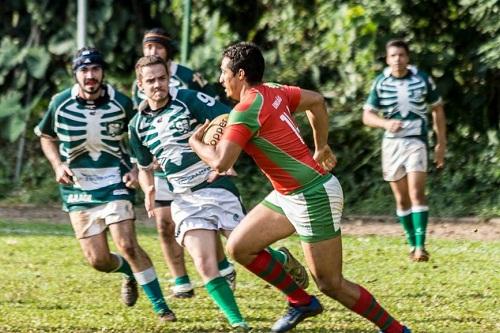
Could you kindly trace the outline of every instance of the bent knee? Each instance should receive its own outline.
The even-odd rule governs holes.
[[[320,276],[315,278],[315,280],[319,290],[324,294],[336,298],[336,297],[342,289],[343,285],[343,278],[341,277],[332,277]]]
[[[113,270],[111,258],[102,258],[91,256],[87,256],[87,260],[90,265],[91,266],[98,271],[105,272],[110,272]]]

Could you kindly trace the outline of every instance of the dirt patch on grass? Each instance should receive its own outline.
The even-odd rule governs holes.
[[[459,218],[432,218],[431,216],[428,227],[428,234],[429,238],[439,238],[489,241],[500,240],[500,218],[495,218],[487,220],[475,217]],[[350,235],[383,235],[404,236],[403,230],[395,218],[388,216],[344,216],[342,227],[343,234]],[[12,207],[0,206],[0,218],[11,221],[24,221],[37,220],[49,221],[55,223],[69,223],[68,215],[57,207],[50,206],[44,207],[22,206]],[[140,224],[154,227],[154,221],[147,218],[143,208],[137,208],[137,220]]]

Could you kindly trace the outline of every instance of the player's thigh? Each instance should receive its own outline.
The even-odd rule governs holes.
[[[404,176],[404,177],[396,181],[390,181],[389,183],[392,191],[395,198],[398,203],[402,203],[404,205],[409,205],[409,191],[408,180],[407,176]]]
[[[135,225],[135,220],[125,220],[118,223],[109,224],[110,233],[112,237],[113,241],[118,248],[122,249],[129,249],[136,248],[138,245],[136,232]]]
[[[302,242],[302,246],[305,260],[312,275],[317,282],[321,284],[338,284],[342,278],[342,239],[340,235],[337,237],[313,243],[307,242]]]
[[[167,225],[175,223],[173,222],[172,213],[170,205],[168,206],[155,206],[154,210],[156,223],[159,228],[163,225]]]
[[[197,229],[187,231],[184,237],[184,243],[185,247],[193,258],[201,258],[212,259],[211,261],[216,264],[216,255],[217,233],[215,230]]]
[[[90,264],[94,266],[105,266],[111,261],[110,255],[110,251],[107,239],[106,232],[79,239],[79,243],[83,253],[85,257]]]
[[[232,232],[228,239],[226,247],[231,252],[257,253],[276,241],[287,237],[294,233],[295,229],[284,214],[260,203],[249,212]]]
[[[425,204],[425,187],[427,176],[427,172],[409,172],[407,176],[408,180],[408,188],[409,194],[411,201],[420,204]]]

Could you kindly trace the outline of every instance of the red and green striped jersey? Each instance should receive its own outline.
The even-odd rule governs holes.
[[[308,185],[316,182],[327,173],[313,158],[307,146],[300,135],[299,130],[292,115],[300,102],[301,94],[299,87],[289,86],[269,83],[265,83],[252,88],[230,113],[227,127],[223,138],[239,144],[255,161],[271,182],[274,188],[279,192],[285,194],[298,193]]]

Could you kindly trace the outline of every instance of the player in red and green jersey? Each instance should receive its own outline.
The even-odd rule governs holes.
[[[227,96],[240,102],[232,109],[222,140],[215,146],[204,145],[201,139],[207,124],[198,129],[190,139],[190,145],[199,156],[216,171],[223,172],[233,165],[243,149],[250,154],[274,186],[274,190],[242,220],[228,240],[227,251],[242,265],[286,294],[289,304],[288,312],[273,325],[272,332],[288,332],[304,319],[321,313],[323,309],[317,298],[310,295],[296,285],[280,264],[263,249],[270,244],[297,232],[301,240],[306,262],[319,289],[326,295],[373,322],[385,333],[406,333],[410,331],[387,313],[366,289],[342,277],[342,251],[340,221],[343,204],[342,190],[336,178],[328,172],[336,163],[336,158],[327,143],[328,133],[328,117],[323,97],[318,93],[296,87],[262,83],[265,64],[262,54],[258,47],[250,43],[238,43],[227,48],[223,54],[220,81],[225,89]],[[311,156],[296,127],[292,113],[305,111],[313,130],[315,150]]]

